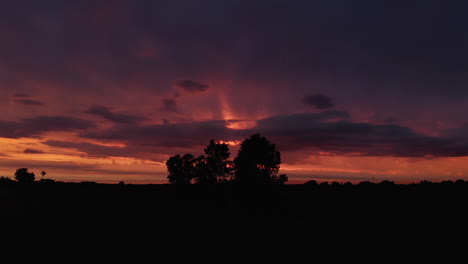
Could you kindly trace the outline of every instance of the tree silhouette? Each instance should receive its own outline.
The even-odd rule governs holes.
[[[47,173],[44,171],[41,172],[42,180],[44,177]]]
[[[0,179],[0,184],[7,183],[12,183],[15,181],[9,178],[10,177],[1,176]]]
[[[28,169],[26,168],[19,168],[21,169],[17,169],[15,173],[15,178],[18,183],[33,183],[35,180],[35,176],[33,172],[28,172]]]
[[[183,157],[176,155],[169,158],[166,164],[169,174],[167,178],[171,184],[190,184],[192,179],[195,177],[196,169],[195,171],[196,159],[190,154],[185,154]]]
[[[306,182],[303,184],[311,187],[316,188],[319,186],[319,185],[316,180],[310,180]]]
[[[194,163],[195,170],[194,174],[195,182],[198,184],[207,184],[216,183],[216,179],[210,171],[208,166],[207,159],[204,155],[202,155],[197,158],[195,158]]]
[[[213,140],[211,140],[208,146],[204,150],[206,157],[206,165],[208,170],[209,176],[209,182],[226,182],[230,175],[231,177],[233,164],[229,159],[230,154],[229,149],[227,144],[221,143],[217,143]]]
[[[275,183],[283,184],[288,181],[288,178],[286,174],[281,174],[278,179],[277,179]]]
[[[238,183],[245,184],[261,184],[284,183],[287,179],[286,175],[282,175],[280,179],[277,175],[279,170],[279,166],[281,162],[280,152],[276,150],[276,146],[268,141],[267,139],[259,134],[255,134],[242,142],[238,155],[234,160],[235,170],[236,168],[235,179]]]

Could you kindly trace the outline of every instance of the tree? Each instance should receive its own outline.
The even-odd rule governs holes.
[[[15,181],[9,178],[10,177],[1,176],[0,179],[0,184],[7,184],[12,183]]]
[[[35,174],[32,172],[28,172],[28,169],[26,168],[19,168],[21,169],[17,169],[15,173],[15,178],[18,183],[33,183],[35,180]]]
[[[288,181],[288,178],[286,174],[281,174],[275,183],[282,184],[283,184]]]
[[[166,163],[167,168],[169,173],[168,177],[170,184],[190,184],[192,179],[195,177],[195,167],[196,161],[192,154],[186,154],[182,157],[177,155],[170,157]]]
[[[207,184],[216,183],[216,179],[210,171],[208,166],[207,159],[204,155],[202,155],[195,159],[194,163],[195,171],[194,175],[195,181],[198,184]]]
[[[42,180],[44,177],[47,173],[44,171],[41,172]]]
[[[279,166],[281,162],[280,152],[276,150],[276,146],[268,141],[267,139],[259,134],[255,134],[242,142],[238,155],[234,160],[235,170],[235,181],[242,184],[261,184],[284,183],[287,179],[286,175],[277,176],[279,170]]]
[[[303,184],[311,187],[316,188],[319,186],[319,185],[316,180],[310,180],[306,182]]]
[[[221,143],[217,143],[213,140],[211,140],[208,146],[204,150],[206,157],[206,164],[209,175],[208,177],[210,182],[226,182],[231,175],[233,166],[232,161],[229,160],[230,154],[229,149],[227,144]]]
[[[172,156],[166,163],[169,174],[168,177],[170,183],[177,184],[188,184],[193,180],[198,184],[212,184],[218,182],[226,182],[231,175],[233,170],[233,163],[229,159],[230,154],[228,146],[223,143],[217,143],[213,140],[211,140],[208,146],[204,150],[206,156],[202,155],[196,158],[192,154],[187,154],[182,157],[179,155]]]

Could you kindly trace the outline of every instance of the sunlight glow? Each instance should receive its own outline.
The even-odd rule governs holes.
[[[226,122],[226,128],[237,130],[245,129],[249,129],[255,127],[256,125],[256,121],[254,120],[244,120],[235,115],[228,101],[225,96],[221,93],[218,94],[218,95],[220,103],[221,103],[221,109],[223,120],[227,121]]]
[[[239,140],[227,141],[220,140],[216,142],[220,144],[225,144],[231,146],[236,146],[241,144],[243,142]]]
[[[237,121],[228,121],[226,127],[230,129],[238,130],[254,128],[256,125],[256,121],[239,120],[241,121],[235,120]]]

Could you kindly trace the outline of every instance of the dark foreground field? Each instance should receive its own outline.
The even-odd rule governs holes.
[[[136,262],[150,263],[168,259],[257,260],[283,258],[310,258],[340,256],[399,256],[405,254],[420,255],[463,252],[467,244],[467,222],[468,183],[423,184],[413,185],[372,185],[323,187],[299,185],[247,187],[228,185],[200,186],[142,185],[113,185],[56,183],[26,185],[10,184],[0,185],[0,215],[2,244],[1,248],[2,256],[10,255],[20,260],[33,257],[39,260],[58,259],[66,263],[72,261],[104,261],[101,263]]]

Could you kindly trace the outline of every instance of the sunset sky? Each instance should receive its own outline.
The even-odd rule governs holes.
[[[321,181],[338,181],[391,180],[404,183],[411,182],[468,179],[468,15],[468,1],[333,0],[313,1],[204,0],[54,1],[3,1],[0,5],[0,176],[12,177],[17,168],[28,167],[39,179],[42,169],[54,180],[141,183],[165,183],[167,174],[165,163],[170,155],[190,153],[200,155],[211,138],[230,143],[231,157],[236,157],[240,141],[255,133],[261,133],[277,146],[282,155],[281,173],[287,173],[290,183],[302,183],[310,179]]]

